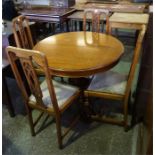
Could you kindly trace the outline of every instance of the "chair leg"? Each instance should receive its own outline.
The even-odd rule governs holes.
[[[35,136],[35,132],[34,127],[32,113],[32,109],[29,109],[28,114],[28,118],[31,132],[32,137],[33,136]]]
[[[128,101],[127,99],[124,103],[124,131],[128,131]]]
[[[129,129],[128,120],[128,113],[129,105],[131,102],[131,90],[128,97],[128,98],[125,99],[124,104],[124,129],[126,133]]]
[[[56,116],[56,121],[57,135],[58,141],[59,149],[62,149],[62,140],[61,127],[61,120],[60,116]]]

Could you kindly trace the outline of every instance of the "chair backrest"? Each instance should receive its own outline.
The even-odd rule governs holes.
[[[138,61],[140,56],[141,50],[142,45],[146,30],[146,25],[144,24],[125,24],[125,27],[123,23],[112,22],[112,24],[110,21],[109,26],[109,34],[113,33],[112,32],[113,27],[115,30],[116,28],[123,29],[130,29],[134,30],[132,29],[139,31],[138,37],[137,38],[136,45],[135,47],[133,56],[131,64],[130,69],[128,76],[127,84],[126,88],[125,97],[127,100],[130,93],[131,88],[134,77],[135,72]]]
[[[43,103],[42,96],[43,98],[42,92],[40,87],[40,83],[34,66],[34,62],[38,65],[45,74],[45,76],[49,92],[53,106],[55,112],[59,111],[57,101],[53,85],[51,78],[50,72],[48,66],[47,60],[45,55],[42,53],[38,51],[36,51],[24,49],[8,46],[6,49],[8,58],[12,68],[14,74],[18,85],[21,91],[26,103],[26,107],[29,99],[29,96],[27,92],[24,84],[18,67],[16,63],[17,60],[19,60],[21,64],[23,70],[28,84],[31,92],[35,97],[36,99],[36,105],[42,108],[46,108],[44,104]]]
[[[12,20],[13,26],[13,32],[16,44],[16,46],[21,48],[32,49],[34,45],[33,41],[32,36],[29,25],[29,20],[24,16],[21,15],[17,17]]]
[[[106,21],[106,33],[110,32],[109,31],[108,28],[109,30],[109,11],[105,9],[101,9],[89,8],[90,9],[85,9],[84,11],[83,26],[83,31],[86,31],[86,28],[87,16],[90,15],[92,16],[89,18],[92,18],[92,31],[95,32],[99,32],[101,31],[100,24],[101,17],[103,14],[103,17]]]

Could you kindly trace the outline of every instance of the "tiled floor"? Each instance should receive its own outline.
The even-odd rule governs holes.
[[[28,121],[26,115],[19,114],[14,118],[10,118],[7,111],[5,107],[3,107],[3,136],[2,134],[3,142],[3,155],[26,155],[30,154],[35,155],[49,155],[53,154],[53,155],[57,154],[72,155],[77,154],[82,155],[80,154],[89,155],[89,154],[96,155],[100,154],[107,155],[131,155],[133,148],[132,142],[134,137],[133,136],[133,130],[127,131],[129,132],[124,132],[123,128],[118,126],[106,124],[96,123],[94,122],[90,124],[86,124],[80,121],[75,128],[69,134],[64,141],[65,149],[59,150],[57,146],[57,141],[55,124],[52,120],[52,117],[48,119],[46,123],[44,124],[45,128],[39,132],[37,134],[35,137],[32,137],[30,133]],[[37,125],[37,131],[41,128],[42,123]],[[41,122],[46,118],[44,117]],[[36,113],[34,110],[34,116]]]

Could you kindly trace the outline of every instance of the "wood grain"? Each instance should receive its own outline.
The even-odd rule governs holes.
[[[109,35],[99,33],[85,32],[70,32],[68,33],[64,33],[52,36],[45,39],[36,44],[33,49],[36,50],[43,52],[47,57],[48,63],[51,70],[53,74],[61,76],[68,76],[77,77],[88,76],[96,73],[102,71],[106,70],[110,68],[117,63],[117,62],[123,53],[124,52],[124,48],[122,43],[117,39],[116,38]]]

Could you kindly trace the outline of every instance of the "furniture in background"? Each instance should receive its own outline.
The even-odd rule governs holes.
[[[83,29],[83,25],[84,11],[77,11],[75,12],[69,16],[67,17],[70,21],[71,29],[71,31],[75,31],[73,30],[77,31],[78,30],[77,27],[78,23],[79,25],[79,30],[82,31]],[[90,26],[92,19],[92,14],[90,13],[88,13],[87,18],[88,30],[90,30]],[[101,16],[100,20],[102,25],[103,25],[106,19],[102,16]],[[110,13],[109,16],[111,15]]]
[[[86,31],[87,19],[88,13],[89,15],[89,19],[91,14],[92,30],[94,32],[98,32],[98,33],[102,31],[103,33],[104,29],[104,22],[103,20],[102,25],[100,25],[101,21],[101,17],[106,21],[105,32],[108,33],[109,31],[109,11],[104,9],[99,9],[89,8],[91,9],[86,9],[84,10],[83,25],[83,31]]]
[[[133,36],[137,39],[135,41],[137,40],[139,28],[141,28],[141,25],[143,25],[147,26],[148,21],[149,17],[149,15],[147,14],[142,14],[144,13],[139,14],[135,13],[114,13],[109,19],[109,25],[110,27],[114,27],[115,29],[116,35],[118,35],[117,31],[118,29],[122,30],[120,29],[125,29],[130,27],[130,30],[135,31],[135,36]],[[111,31],[110,33],[112,33]],[[135,43],[136,45],[136,42]]]
[[[111,33],[111,28],[121,28],[134,29],[139,30],[139,33],[135,48],[134,53],[130,67],[130,69],[128,73],[120,73],[114,70],[109,71],[104,73],[96,74],[93,78],[88,88],[84,93],[87,100],[86,101],[86,105],[89,106],[89,100],[88,100],[90,96],[108,99],[119,100],[123,102],[123,119],[121,120],[117,120],[114,118],[109,117],[105,117],[104,114],[90,113],[89,117],[94,120],[95,120],[112,123],[114,124],[123,125],[126,131],[128,128],[128,103],[130,98],[131,88],[135,72],[136,66],[138,62],[140,54],[140,52],[143,40],[145,33],[146,25],[140,24],[142,25],[130,24],[125,24],[125,26],[121,23],[111,23],[111,20],[110,22],[109,29]],[[119,66],[122,63],[118,63]],[[115,51],[117,48],[113,50]]]
[[[125,29],[126,28],[130,27],[130,29],[140,29],[138,28],[142,26],[140,25],[144,25],[147,26],[148,21],[149,17],[149,14],[145,14],[129,13],[114,13],[109,19],[109,23],[110,27],[123,28]]]
[[[85,4],[85,8],[92,8],[92,7],[94,8],[107,9],[112,12],[116,12],[129,13],[143,13],[146,6],[145,4],[141,4],[137,5],[139,4],[136,5],[132,3],[124,4],[105,4],[89,3],[89,2]]]
[[[41,22],[45,22],[55,24],[59,24],[60,31],[64,31],[64,29],[63,24],[66,23],[67,32],[68,30],[69,32],[68,21],[67,17],[72,14],[75,10],[76,9],[70,8],[61,8],[45,7],[33,7],[29,9],[24,9],[19,12],[20,13],[25,16],[32,21]],[[55,28],[54,30],[53,28],[53,34],[54,32]]]
[[[21,15],[17,17],[12,20],[13,27],[12,25],[14,37],[15,38],[16,46],[21,48],[32,49],[34,45],[34,40],[33,42],[31,31],[29,25],[29,20],[24,16]]]
[[[47,7],[48,6],[53,7],[57,7],[68,8],[74,5],[75,4],[75,0],[58,0],[60,1],[52,0],[43,0],[45,1],[39,0],[32,0],[34,1],[29,0],[25,2],[24,0],[24,2],[20,1],[15,2],[15,4],[17,7],[24,8],[22,7],[26,8],[40,6],[45,7],[43,6]],[[25,5],[28,4],[28,6]],[[25,6],[22,6],[23,5]]]
[[[129,13],[143,13],[145,10],[148,4],[136,4],[131,2],[127,2],[119,1],[119,3],[117,4],[104,4],[91,2],[87,1],[89,2],[82,3],[78,3],[74,6],[72,7],[79,11],[81,11],[87,8],[92,8],[107,9],[111,12]]]
[[[66,129],[64,133],[62,133],[61,122],[61,118],[64,111],[78,98],[80,94],[80,90],[76,87],[71,86],[62,84],[55,81],[51,79],[52,76],[48,64],[46,56],[42,53],[38,51],[35,51],[8,46],[6,50],[7,52],[8,58],[12,68],[15,77],[19,88],[20,88],[24,101],[28,115],[31,132],[32,136],[35,136],[35,127],[37,123],[43,114],[44,113],[54,116],[56,122],[57,134],[59,148],[62,148],[62,141],[65,136],[71,129],[79,119],[79,115],[78,114],[72,122],[71,121],[70,127]],[[16,62],[17,59],[20,60],[26,79],[30,89],[31,95],[28,94],[26,87],[25,89],[24,81],[22,81],[22,77],[18,69]],[[38,64],[43,71],[45,75],[45,80],[40,83],[39,79],[38,79],[36,71],[34,67],[33,62],[39,63]],[[35,109],[41,111],[41,113],[36,121],[33,121],[32,110]]]

